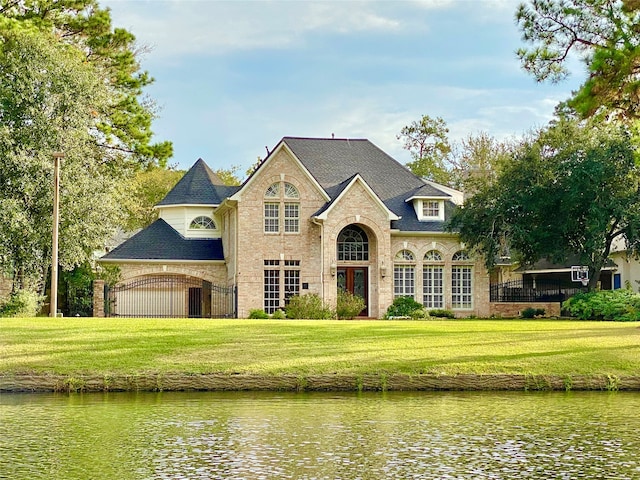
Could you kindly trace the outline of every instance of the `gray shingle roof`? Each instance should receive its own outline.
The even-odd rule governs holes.
[[[422,222],[418,221],[412,204],[405,201],[413,196],[429,196],[447,199],[451,196],[428,184],[390,156],[366,139],[324,139],[285,137],[282,140],[291,150],[332,199],[342,191],[348,180],[358,173],[390,210],[402,218],[392,222],[392,227],[405,231],[443,231],[443,222]],[[445,219],[453,207],[452,202],[446,202]]]
[[[130,238],[110,252],[103,256],[100,260],[220,260],[224,259],[221,239],[188,239],[184,237],[163,220],[159,219]]]
[[[158,205],[159,206],[190,204],[201,205],[219,205],[225,199],[237,191],[239,187],[224,185],[220,179],[208,166],[202,159],[198,159],[195,163]]]

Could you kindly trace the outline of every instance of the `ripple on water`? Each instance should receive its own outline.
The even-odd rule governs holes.
[[[47,395],[0,396],[0,478],[23,479],[53,478],[80,479],[359,479],[387,478],[454,479],[562,479],[601,478],[640,479],[638,427],[640,422],[635,414],[640,406],[640,394],[564,393],[450,393],[336,394],[167,393],[163,394]]]

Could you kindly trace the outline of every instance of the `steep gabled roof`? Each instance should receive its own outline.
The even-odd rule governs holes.
[[[182,205],[219,205],[223,200],[237,191],[239,187],[233,187],[224,185],[220,178],[214,173],[202,159],[198,159],[194,164],[174,187],[157,206]]]
[[[444,230],[443,222],[430,222],[418,221],[413,206],[406,201],[412,197],[444,198],[445,202],[445,214],[447,219],[454,205],[449,201],[451,195],[439,189],[433,184],[426,182],[369,141],[365,139],[327,139],[284,137],[282,140],[330,197],[332,202],[341,193],[354,175],[358,174],[391,211],[401,219],[392,221],[392,228],[407,231],[435,231],[440,232]]]
[[[151,260],[186,260],[190,261],[223,260],[224,258],[221,239],[188,239],[184,237],[163,220],[159,219],[130,238],[110,252],[101,257],[100,261]]]

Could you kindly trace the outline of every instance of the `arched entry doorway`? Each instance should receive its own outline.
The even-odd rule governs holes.
[[[364,299],[365,303],[365,307],[359,314],[359,316],[368,316],[369,306],[369,239],[367,234],[359,225],[352,224],[344,228],[337,237],[337,284],[338,288],[347,291]]]

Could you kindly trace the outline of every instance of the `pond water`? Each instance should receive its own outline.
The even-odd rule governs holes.
[[[445,393],[441,392],[336,394],[328,393],[127,393],[52,395],[0,394],[0,479],[460,479],[640,479],[640,393]]]

